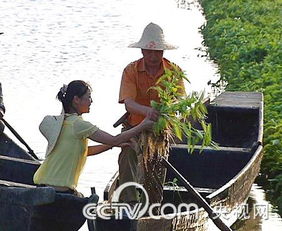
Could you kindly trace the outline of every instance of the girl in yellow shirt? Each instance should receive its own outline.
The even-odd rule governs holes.
[[[62,114],[58,116],[46,116],[40,124],[40,130],[47,140],[48,144],[46,154],[46,158],[35,174],[33,179],[35,184],[52,186],[58,191],[63,192],[74,193],[78,182],[79,177],[84,166],[87,156],[95,155],[102,152],[106,151],[114,146],[118,146],[126,142],[131,138],[144,130],[152,127],[153,122],[146,117],[142,123],[137,126],[118,135],[113,136],[95,126],[89,122],[83,120],[81,116],[84,113],[89,113],[91,102],[92,104],[91,93],[91,88],[85,81],[77,80],[68,84],[68,86],[64,85],[56,96],[62,102],[63,108]],[[103,145],[88,146],[88,139],[101,143]]]

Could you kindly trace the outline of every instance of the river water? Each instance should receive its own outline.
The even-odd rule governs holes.
[[[123,106],[117,103],[122,70],[128,63],[142,57],[139,49],[126,48],[130,43],[138,41],[144,28],[148,23],[153,22],[162,26],[169,42],[179,46],[179,49],[165,52],[164,56],[176,63],[185,71],[192,84],[186,84],[187,93],[193,90],[211,92],[207,82],[218,79],[216,66],[203,56],[202,38],[198,28],[204,24],[205,20],[199,9],[193,5],[189,6],[186,1],[178,0],[144,0],[140,1],[126,0],[33,0],[0,0],[0,32],[4,32],[0,40],[0,78],[3,88],[4,98],[7,111],[5,118],[20,134],[39,156],[43,158],[46,142],[38,130],[38,126],[43,117],[48,114],[59,114],[61,109],[60,103],[54,97],[62,85],[76,79],[81,79],[89,82],[93,89],[93,103],[89,114],[83,117],[111,134],[119,134],[120,128],[113,129],[112,125],[125,111]],[[113,174],[117,171],[117,161],[119,149],[115,148],[104,154],[89,158],[79,182],[78,190],[90,196],[90,187],[94,185],[101,199],[104,187]],[[274,211],[267,222],[262,219],[260,229],[252,230],[265,230],[271,226],[265,224],[274,224],[270,230],[281,230],[282,224],[281,219]],[[254,188],[253,192],[256,199],[262,193],[260,189]],[[86,225],[80,230],[87,230]]]

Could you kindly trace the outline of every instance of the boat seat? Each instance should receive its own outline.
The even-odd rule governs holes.
[[[232,147],[228,147],[220,146],[216,148],[210,147],[205,147],[202,149],[207,150],[211,150],[222,151],[239,152],[249,152],[247,153],[251,152],[251,148],[244,148]],[[176,148],[187,149],[188,147],[188,145],[184,144],[174,144],[169,146],[172,148]],[[196,150],[201,150],[202,148],[202,146],[200,145],[195,145],[194,148]]]

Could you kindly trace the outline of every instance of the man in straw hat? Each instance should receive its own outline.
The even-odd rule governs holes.
[[[152,100],[159,102],[159,98],[157,92],[149,87],[155,86],[157,81],[164,73],[164,69],[172,69],[172,63],[163,57],[164,50],[169,50],[176,49],[176,47],[166,42],[162,28],[156,24],[150,23],[145,28],[139,42],[131,44],[129,47],[134,48],[140,48],[143,56],[142,58],[129,64],[123,71],[120,89],[119,99],[119,103],[124,103],[126,109],[129,114],[126,121],[123,124],[125,129],[136,126],[147,116],[153,121],[157,121],[160,113],[149,105]],[[138,161],[138,154],[130,146],[122,149],[119,158],[119,169],[120,185],[127,182],[136,182],[141,183],[139,177],[137,180],[137,172],[140,173],[139,168],[137,171]],[[138,201],[136,190],[135,188],[125,188],[121,196],[121,201],[129,203],[133,203]],[[184,85],[182,81],[180,84],[183,88],[179,90],[185,95]]]
[[[3,102],[3,97],[2,90],[1,81],[0,83],[0,120],[1,120],[4,115],[5,111],[4,103]],[[4,126],[2,122],[0,121],[0,134],[3,132],[4,128]],[[4,33],[0,32],[0,36],[1,35]]]

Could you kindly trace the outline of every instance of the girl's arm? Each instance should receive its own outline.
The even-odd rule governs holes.
[[[102,145],[88,146],[88,152],[87,156],[90,156],[99,154],[112,148],[114,146],[108,145],[100,144]]]
[[[140,124],[135,127],[134,127],[129,130],[123,132],[118,135],[114,136],[102,130],[99,130],[90,135],[89,138],[90,139],[97,142],[109,145],[110,146],[117,146],[128,141],[133,137],[140,133],[141,131],[146,129],[151,128],[154,122],[150,120],[146,117]]]
[[[101,145],[88,146],[88,152],[87,156],[90,156],[99,154],[113,148],[115,146],[110,145],[100,144]],[[131,141],[132,142],[124,143],[123,143],[115,147],[121,147],[119,148],[128,147],[133,147],[133,142]]]

